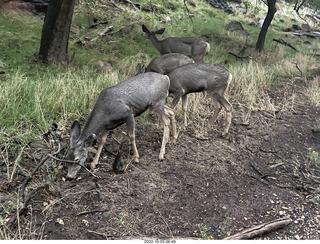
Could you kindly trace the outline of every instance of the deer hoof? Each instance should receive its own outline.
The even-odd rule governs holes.
[[[139,163],[139,158],[137,157],[136,156],[133,160],[134,163]]]
[[[95,169],[97,165],[97,163],[91,163],[90,166],[91,169]]]

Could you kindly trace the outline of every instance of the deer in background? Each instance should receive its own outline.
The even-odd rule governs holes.
[[[176,68],[189,63],[194,63],[194,61],[190,58],[182,54],[178,53],[171,53],[156,57],[155,57],[146,68],[140,64],[137,65],[137,70],[136,74],[140,74],[146,72],[154,72],[166,75]]]
[[[210,50],[210,44],[200,38],[190,37],[170,37],[162,40],[158,40],[156,36],[158,34],[162,34],[165,30],[165,28],[155,31],[149,31],[145,25],[142,25],[143,35],[150,40],[154,46],[160,53],[162,55],[169,53],[180,53],[185,55],[191,58],[196,62],[203,62],[204,57]]]
[[[174,144],[177,138],[175,120],[173,110],[165,106],[165,102],[170,84],[168,76],[151,72],[144,74],[138,75],[123,81],[114,86],[103,89],[99,95],[89,116],[82,131],[78,120],[74,121],[71,127],[70,138],[70,149],[67,155],[67,159],[78,161],[80,165],[76,164],[69,164],[67,178],[74,179],[77,173],[88,157],[87,143],[90,138],[102,132],[101,140],[94,159],[91,164],[91,169],[95,168],[98,163],[99,157],[107,138],[107,131],[115,128],[125,123],[127,127],[127,132],[132,146],[134,162],[139,162],[139,156],[136,145],[135,138],[135,117],[140,115],[149,108],[151,110],[157,113],[164,124],[162,143],[159,156],[160,161],[164,160],[165,146],[169,139],[170,133],[169,125],[171,120],[173,142]]]
[[[230,84],[232,79],[232,74],[226,69],[218,64],[206,63],[192,63],[176,68],[168,74],[170,80],[169,97],[173,98],[171,107],[174,109],[182,96],[182,108],[184,112],[184,125],[187,126],[187,107],[188,103],[187,96],[190,93],[201,92],[206,91],[211,96],[214,106],[214,112],[210,122],[214,123],[223,106],[226,111],[226,117],[225,126],[221,135],[226,135],[228,132],[230,127],[232,115],[232,106],[225,97],[225,92]]]

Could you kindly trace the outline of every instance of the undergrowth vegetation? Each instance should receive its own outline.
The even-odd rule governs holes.
[[[260,29],[248,24],[257,20],[257,16],[264,17],[266,8],[259,8],[252,3],[246,2],[249,13],[244,15],[237,11],[234,15],[229,15],[208,5],[205,1],[197,1],[197,8],[189,5],[187,10],[182,1],[153,1],[151,6],[147,0],[134,1],[140,8],[111,1],[107,3],[100,1],[82,0],[76,5],[71,31],[69,49],[70,62],[67,68],[54,64],[46,66],[38,62],[37,55],[39,49],[43,20],[34,16],[11,13],[0,13],[0,21],[2,37],[0,43],[0,69],[5,73],[0,75],[0,141],[6,140],[6,135],[35,136],[46,129],[53,120],[65,126],[73,119],[88,115],[99,92],[105,87],[111,86],[135,74],[136,63],[146,63],[159,54],[147,39],[142,36],[141,25],[145,24],[152,30],[165,27],[166,31],[159,39],[171,36],[202,36],[211,44],[211,51],[205,58],[205,62],[212,62],[221,64],[231,71],[234,78],[228,92],[231,103],[242,104],[252,111],[261,109],[273,112],[280,109],[290,109],[298,102],[306,102],[319,107],[319,85],[308,82],[319,73],[318,60],[307,47],[312,46],[320,47],[317,40],[291,37],[280,31],[289,24],[290,15],[275,16],[272,27],[268,32],[264,51],[258,54],[254,48]],[[283,98],[285,106],[268,95],[268,90],[274,86],[288,84],[295,85],[299,83],[301,85],[295,94]],[[190,98],[189,116],[193,116],[207,109],[206,105],[208,97],[194,93]],[[250,37],[242,37],[224,28],[232,20],[240,21],[249,33]],[[300,52],[296,52],[289,48],[273,42],[272,38],[282,38],[298,48]],[[98,70],[96,64],[100,60],[111,63],[113,68],[105,72]],[[246,46],[245,57],[242,61],[227,52],[237,54]],[[88,28],[95,20],[107,21],[95,28]],[[108,26],[112,26],[111,31],[103,37],[98,35]],[[178,120],[181,117],[181,109],[179,105],[176,111]],[[170,16],[170,21],[165,24],[164,17]]]
[[[276,14],[267,35],[264,52],[258,53],[254,48],[260,31],[259,27],[249,24],[265,17],[266,7],[245,0],[243,4],[248,10],[248,14],[243,14],[236,10],[234,15],[229,15],[208,5],[204,0],[196,1],[196,7],[189,4],[186,10],[183,1],[161,1],[135,0],[136,6],[122,4],[118,1],[79,0],[76,5],[70,34],[69,53],[69,62],[66,68],[57,64],[45,65],[39,62],[37,55],[39,51],[43,19],[26,14],[8,13],[0,12],[0,157],[0,163],[8,169],[4,176],[9,183],[17,172],[27,172],[21,161],[21,156],[31,139],[41,137],[47,130],[50,123],[55,122],[63,129],[68,130],[72,121],[77,118],[86,119],[99,93],[103,88],[112,86],[125,79],[135,75],[137,63],[147,64],[159,54],[149,41],[142,36],[141,24],[145,24],[151,30],[166,28],[164,33],[159,39],[171,36],[202,36],[211,46],[210,52],[205,58],[206,62],[218,63],[226,67],[233,75],[233,80],[227,92],[228,98],[235,108],[246,111],[241,119],[244,124],[249,123],[251,111],[263,110],[274,116],[280,112],[294,110],[295,106],[301,104],[320,106],[320,82],[311,82],[320,72],[319,59],[313,50],[320,49],[319,40],[305,37],[293,37],[282,31],[291,25],[290,7],[285,8],[281,15]],[[201,118],[195,127],[200,139],[208,122],[205,118],[209,117],[212,111],[212,102],[207,94],[189,94],[188,117]],[[35,233],[31,222],[26,222],[19,232],[11,233],[7,228],[0,228],[0,239],[38,239],[42,237]],[[18,202],[8,201],[0,204],[0,227],[4,226],[6,221],[5,217],[19,208]],[[231,21],[240,21],[250,35],[244,37],[227,30],[225,26]],[[308,153],[310,166],[318,170],[320,162],[318,153],[311,148]],[[299,52],[274,42],[273,38],[285,40],[297,48]],[[182,125],[183,115],[181,104],[175,110],[178,126]],[[112,67],[105,71],[99,69],[97,65],[98,60],[110,63]],[[199,225],[199,231],[204,239],[208,239],[206,225]],[[140,118],[143,124],[152,123],[144,113]],[[106,22],[93,28],[89,28],[96,20]],[[320,121],[316,121],[313,130],[319,132]],[[111,30],[105,35],[99,36],[107,27]],[[48,172],[54,181],[57,172]],[[170,16],[170,21],[164,21],[166,16]],[[243,57],[241,60],[230,53]],[[240,55],[241,50],[246,50]]]

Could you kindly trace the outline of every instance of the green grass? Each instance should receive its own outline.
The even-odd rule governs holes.
[[[40,46],[41,28],[42,30],[41,20],[37,18],[29,16],[20,16],[15,14],[5,15],[0,12],[0,27],[1,31],[0,48],[0,65],[1,69],[9,73],[13,72],[19,68],[23,66],[23,69],[29,69],[29,63],[33,58],[34,54],[38,52]]]
[[[69,50],[70,61],[67,68],[56,65],[45,66],[38,61],[37,54],[39,50],[43,20],[32,16],[0,13],[1,38],[0,43],[0,70],[6,73],[0,75],[0,127],[8,133],[27,135],[39,133],[39,127],[45,130],[52,121],[61,121],[64,125],[76,118],[84,116],[89,113],[98,94],[102,89],[134,75],[137,63],[147,63],[154,57],[159,55],[148,39],[142,37],[141,25],[146,24],[149,29],[154,30],[165,27],[166,31],[159,39],[171,36],[203,36],[211,44],[211,50],[204,60],[208,62],[220,63],[225,66],[233,73],[234,79],[229,92],[231,101],[245,103],[252,109],[260,109],[264,108],[273,109],[273,105],[261,102],[268,97],[264,90],[279,82],[301,75],[297,67],[303,72],[303,79],[309,79],[317,73],[318,60],[309,55],[311,51],[304,42],[304,38],[300,39],[288,36],[278,30],[289,24],[287,16],[283,24],[276,15],[275,22],[278,26],[269,30],[266,38],[265,51],[261,53],[257,53],[254,48],[260,29],[250,25],[249,14],[245,15],[240,14],[228,15],[207,5],[204,1],[197,1],[197,8],[188,5],[189,10],[194,14],[191,21],[189,14],[184,7],[183,1],[176,2],[162,1],[157,2],[153,12],[145,12],[119,4],[114,10],[106,11],[107,7],[102,5],[96,1],[80,1],[75,9],[73,22],[70,35]],[[227,31],[224,26],[232,20],[239,20],[250,34],[248,39]],[[96,63],[99,59],[112,63],[113,67],[109,72],[101,72],[96,69]],[[273,38],[282,38],[295,46],[299,47],[300,53],[295,52],[289,48],[279,45],[272,41]],[[193,96],[195,100],[190,102],[190,110],[193,114],[204,110],[196,107],[201,105],[202,96]],[[229,51],[237,54],[246,45],[250,46],[243,55],[251,57],[243,62],[228,54]],[[309,88],[311,92],[307,92],[310,104],[316,104],[319,87],[315,86]],[[88,29],[94,18],[107,21],[108,25],[101,25],[93,29]],[[96,37],[109,25],[113,26],[112,32],[93,41],[87,39]],[[150,0],[135,1],[145,8],[150,8]],[[168,23],[159,22],[166,16],[170,16],[172,21]],[[319,47],[319,43],[311,39],[311,44]],[[177,109],[177,117],[181,116],[181,110]],[[261,10],[258,14],[264,16],[265,12]],[[75,43],[81,39],[82,45]]]

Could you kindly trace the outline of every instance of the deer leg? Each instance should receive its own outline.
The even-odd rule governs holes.
[[[174,97],[174,98],[171,104],[171,108],[174,109],[178,103],[180,99],[180,95],[179,97]]]
[[[162,121],[164,125],[164,129],[163,134],[162,143],[159,155],[159,161],[163,161],[165,152],[165,147],[169,139],[170,133],[169,125],[170,121],[169,117],[168,110],[164,109],[163,112],[161,112],[160,116]]]
[[[130,140],[133,152],[133,161],[135,162],[139,162],[139,156],[138,151],[136,146],[135,137],[135,122],[134,117],[135,116],[131,115],[130,116],[126,121],[128,136]]]
[[[107,138],[108,132],[107,130],[101,137],[101,140],[99,145],[95,156],[93,160],[90,165],[91,169],[95,169],[97,164],[98,164],[100,155]]]
[[[227,134],[229,130],[231,124],[232,112],[232,106],[224,96],[220,96],[218,100],[221,105],[225,108],[226,112],[226,118],[225,125],[224,129],[222,133],[223,136]]]
[[[188,100],[187,95],[183,95],[182,98],[182,107],[184,114],[184,126],[187,127],[187,112]]]
[[[171,123],[172,133],[173,141],[172,141],[175,145],[178,136],[176,130],[176,124],[175,115],[172,109],[166,106],[165,107],[165,113],[167,113],[167,115],[170,119]]]
[[[211,97],[213,102],[214,108],[214,113],[210,119],[210,124],[212,124],[213,126],[213,124],[216,120],[222,108],[220,104],[214,96],[212,95]]]

